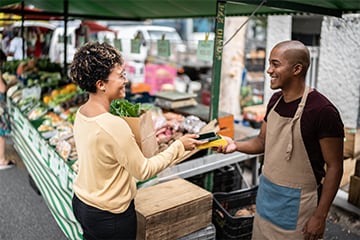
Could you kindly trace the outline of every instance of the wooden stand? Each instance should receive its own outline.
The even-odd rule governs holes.
[[[355,164],[355,168],[354,175],[350,177],[350,184],[349,189],[348,202],[358,207],[360,207],[360,159],[357,159]]]
[[[350,181],[350,186],[348,198],[348,202],[358,207],[360,207],[360,177],[358,176],[351,176]]]
[[[137,235],[138,240],[152,239],[157,240],[173,240],[211,225],[212,207],[212,194],[209,192],[188,181],[180,178],[152,186],[147,188],[139,189],[135,201],[138,222]]]

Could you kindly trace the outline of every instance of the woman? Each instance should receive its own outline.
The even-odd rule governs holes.
[[[8,87],[2,77],[2,72],[1,70],[3,62],[5,62],[7,57],[5,53],[0,49],[0,170],[3,170],[11,168],[14,166],[14,163],[6,158],[5,152],[6,146],[6,136],[10,133],[10,129],[8,123],[8,116],[6,104],[6,92]]]
[[[135,179],[145,180],[155,175],[167,167],[177,163],[186,150],[194,149],[198,145],[205,142],[194,139],[199,136],[195,134],[188,134],[176,141],[166,150],[151,158],[145,158],[137,145],[130,128],[122,118],[109,113],[112,100],[125,97],[125,87],[128,81],[124,67],[124,61],[118,50],[105,43],[88,43],[79,49],[75,55],[70,68],[70,78],[78,84],[80,88],[89,92],[89,99],[77,112],[74,124],[74,134],[76,146],[78,153],[79,171],[74,183],[73,209],[75,216],[83,228],[83,237],[88,240],[93,239],[135,239],[137,222],[134,201],[137,189]]]

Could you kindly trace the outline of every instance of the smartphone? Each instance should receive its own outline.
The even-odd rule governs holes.
[[[217,133],[212,132],[208,132],[210,133],[199,134],[199,138],[198,136],[197,140],[206,140],[210,142],[211,141],[212,141],[216,140],[220,138],[221,137],[216,134]]]

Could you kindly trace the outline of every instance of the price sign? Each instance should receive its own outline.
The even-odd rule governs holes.
[[[210,61],[212,60],[213,56],[214,41],[210,40],[201,40],[198,42],[197,53],[197,57],[199,60]]]
[[[139,39],[132,39],[131,42],[131,53],[135,53],[139,54],[140,52],[141,40]]]
[[[170,55],[170,41],[168,40],[158,40],[157,43],[157,50],[158,56],[169,57]]]
[[[114,39],[114,44],[115,48],[116,48],[120,51],[122,51],[122,43],[121,39]]]

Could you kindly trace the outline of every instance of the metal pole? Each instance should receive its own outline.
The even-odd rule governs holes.
[[[22,60],[26,59],[25,58],[25,48],[26,50],[25,46],[26,42],[24,36],[24,17],[25,19],[24,11],[25,5],[24,1],[21,1],[21,33],[20,37],[22,38]]]
[[[218,118],[219,101],[220,85],[221,73],[222,57],[223,49],[224,35],[225,15],[226,1],[217,1],[217,9],[216,11],[217,15],[215,21],[215,42],[214,47],[213,66],[212,79],[211,94],[210,115],[209,117],[210,121]]]
[[[67,32],[68,14],[68,0],[64,0],[64,74],[67,78]]]

